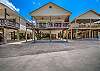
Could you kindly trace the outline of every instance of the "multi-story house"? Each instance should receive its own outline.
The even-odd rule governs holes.
[[[32,24],[25,19],[25,18],[20,15],[19,14],[19,13],[5,5],[5,4],[0,3],[0,42],[5,42],[5,43],[9,40],[19,40],[27,38],[26,37],[26,30],[27,26],[25,25],[30,24]],[[27,34],[29,38],[32,32],[32,30],[28,28]]]
[[[51,2],[49,3],[48,3],[37,9],[31,12],[30,13],[31,17],[34,19],[36,19],[35,34],[37,39],[59,39],[66,38],[66,33],[65,35],[64,31],[65,33],[68,28],[68,24],[71,22],[69,22],[69,18],[71,14],[71,12],[55,4]]]
[[[88,38],[86,39],[93,38],[99,38],[100,36],[100,21],[99,23],[100,19],[100,14],[99,14],[93,10],[89,10],[89,11],[75,18],[74,22],[73,20],[71,27],[70,25],[70,29],[72,29],[71,34],[71,39],[75,39],[76,37],[76,39],[81,38],[83,39],[84,37],[85,39]],[[98,21],[98,22],[97,23],[97,21]]]

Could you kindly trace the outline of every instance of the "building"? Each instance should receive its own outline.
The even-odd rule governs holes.
[[[17,12],[14,10],[13,10],[7,6],[1,3],[0,4],[0,43],[3,42],[7,43],[7,41],[14,40],[12,41],[17,40],[22,40],[26,39],[26,32],[28,36],[27,38],[31,36],[30,35],[33,36],[31,35],[32,33],[32,32],[31,28],[26,28],[29,27],[25,25],[30,24],[32,23],[29,22],[23,17],[18,14],[18,12]],[[26,30],[26,29],[28,29],[27,33]]]
[[[85,13],[75,18],[73,22],[72,20],[72,26],[71,24],[70,28],[72,31],[71,30],[72,35],[71,33],[71,39],[85,39],[98,38],[100,37],[100,21],[99,23],[100,19],[100,14],[96,13],[94,10],[90,10]]]
[[[67,35],[67,31],[66,31],[68,28],[68,24],[70,24],[69,17],[70,19],[71,12],[67,10],[66,10],[63,8],[51,2],[49,3],[48,3],[37,9],[31,12],[30,13],[31,17],[34,19],[36,19],[36,23],[37,23],[35,27],[35,39],[38,39],[36,40],[41,39],[45,39],[49,40],[47,39],[53,40],[54,39],[58,40],[61,39],[59,40],[66,38],[67,37],[66,33]]]

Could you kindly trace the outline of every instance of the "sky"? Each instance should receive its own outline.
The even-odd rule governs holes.
[[[12,8],[17,11],[23,16],[27,19],[31,19],[30,15],[29,17],[29,12],[30,12],[40,7],[49,2],[52,2],[68,10],[72,12],[72,14],[70,18],[70,20],[74,20],[73,19],[81,14],[85,13],[87,11],[92,9],[93,10],[94,10],[98,13],[100,13],[100,0],[0,0],[1,1],[3,1]]]

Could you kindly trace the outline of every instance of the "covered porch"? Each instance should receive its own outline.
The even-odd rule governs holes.
[[[90,11],[92,10],[89,11],[84,14],[83,14],[76,18],[74,19],[76,20],[72,21],[72,24],[70,28],[70,29],[74,30],[71,32],[74,34],[71,35],[72,39],[91,39],[98,38],[100,29],[100,23],[95,23],[98,21],[100,21],[100,15],[98,14],[94,11]],[[74,36],[74,37],[73,38],[73,36]]]

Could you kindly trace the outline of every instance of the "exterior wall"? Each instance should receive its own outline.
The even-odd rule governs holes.
[[[28,29],[27,32],[26,32],[26,23],[28,22],[23,17],[19,16],[19,14],[17,12],[9,8],[9,7],[6,6],[7,6],[0,3],[0,18],[3,19],[5,18],[5,7],[8,15],[6,15],[6,18],[8,20],[8,23],[10,19],[12,20],[12,19],[15,19],[15,21],[12,21],[12,24],[10,24],[12,26],[12,24],[15,24],[16,23],[19,26],[18,24],[20,24],[20,28],[17,27],[17,28],[6,26],[4,28],[2,28],[3,29],[3,31],[0,30],[0,35],[2,34],[3,35],[3,39],[4,41],[3,42],[7,41],[7,40],[11,40],[12,39],[12,40],[19,40],[20,38],[25,39],[26,38],[26,33],[27,33],[27,35],[30,35],[28,37],[30,37],[31,36],[32,30]],[[10,15],[8,16],[8,15]],[[11,34],[11,33],[13,33]],[[9,20],[8,20],[9,19]],[[1,29],[1,28],[0,29]]]
[[[26,21],[25,21],[22,19],[20,19],[20,30],[25,31],[26,31]]]
[[[0,3],[0,18],[4,18],[4,8]]]
[[[12,10],[6,6],[2,4],[0,4],[0,18],[5,18],[5,7],[8,15],[9,13],[9,17],[7,14],[6,17],[8,19],[15,19],[16,18],[17,23],[18,21],[19,16],[17,15],[15,11]]]
[[[15,35],[17,35],[17,30],[11,29],[6,29],[6,27],[4,31],[7,39],[7,40],[11,40],[11,32],[14,32],[15,30]]]
[[[41,32],[46,33],[50,33],[50,31],[51,31],[51,34],[56,34],[61,33],[59,32],[63,30],[41,30],[40,30]]]
[[[32,13],[31,15],[34,16],[47,16],[51,15],[49,16],[56,15],[54,16],[61,15],[65,15],[63,14],[68,15],[70,15],[70,13],[64,10],[64,9],[59,7],[54,4],[50,3],[48,3],[48,4],[44,6],[38,10]],[[52,6],[52,8],[49,8],[49,6]]]
[[[51,35],[54,34],[56,35],[56,39],[58,39],[58,33],[62,32],[62,30],[40,30],[41,32],[45,33],[49,33],[50,35],[50,31],[51,31]]]
[[[39,32],[47,33],[48,33],[47,36],[47,38],[50,33],[49,39],[50,38],[56,39],[54,38],[59,39],[63,38],[62,32],[64,28],[66,28],[69,23],[69,18],[71,14],[70,12],[52,3],[48,3],[48,4],[42,7],[35,11],[34,10],[32,14],[31,12],[31,16],[36,19],[38,24],[36,25],[38,26],[36,26],[39,31],[40,32],[37,31],[38,35],[39,34]],[[43,30],[45,28],[49,28],[49,31],[48,29],[46,30],[47,29]],[[52,8],[49,7],[52,6]],[[59,37],[58,35],[59,32]],[[51,26],[51,30],[50,28]],[[40,36],[42,34],[39,35]],[[44,36],[43,38],[45,38]]]
[[[100,19],[100,16],[97,15],[91,11],[88,12],[84,14],[79,16],[77,19]]]

